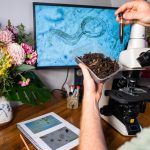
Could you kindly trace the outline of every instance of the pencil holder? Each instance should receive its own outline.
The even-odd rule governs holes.
[[[70,109],[77,109],[79,104],[79,96],[75,96],[71,95],[70,97],[70,94],[67,98],[67,108]]]

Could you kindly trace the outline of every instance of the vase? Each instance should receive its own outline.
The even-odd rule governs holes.
[[[9,101],[3,96],[1,96],[0,99],[0,126],[5,125],[11,121],[13,116],[12,109],[12,108]]]

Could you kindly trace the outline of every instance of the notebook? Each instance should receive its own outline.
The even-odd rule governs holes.
[[[51,112],[44,115],[25,121],[18,123],[17,124],[18,129],[22,132],[27,139],[29,139],[32,144],[39,150],[68,150],[78,145],[79,143],[79,129],[67,121],[60,117],[60,116],[53,112]]]

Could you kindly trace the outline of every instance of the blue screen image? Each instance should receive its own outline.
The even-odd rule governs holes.
[[[130,34],[130,26],[126,26],[124,29],[124,39],[122,44],[120,43],[119,34],[119,24],[116,20],[115,12],[116,8],[94,7],[89,7],[61,5],[53,5],[35,4],[34,7],[35,18],[35,23],[36,49],[38,54],[37,67],[42,67],[73,66],[77,66],[75,59],[76,56],[82,56],[87,53],[102,53],[106,56],[114,60],[118,60],[120,52],[126,49]]]

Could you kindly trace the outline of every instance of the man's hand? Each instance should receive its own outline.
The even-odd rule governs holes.
[[[79,65],[82,71],[84,79],[83,83],[84,85],[84,96],[87,97],[94,97],[97,102],[99,101],[101,94],[103,84],[102,83],[96,84],[92,78],[86,66],[80,63]]]
[[[90,75],[88,70],[86,66],[82,64],[79,64],[79,65],[82,70],[84,78],[84,93],[82,105],[82,113],[80,129],[81,129],[80,136],[80,143],[79,150],[105,150],[107,149],[102,128],[100,114],[98,106],[98,102],[100,98],[103,84],[101,83],[97,85],[96,85],[94,81]]]
[[[124,4],[119,8],[118,9],[115,13],[116,17],[117,15],[116,20],[119,21],[120,21],[120,18],[118,16],[119,13],[121,12],[125,13],[123,14],[123,18],[127,21],[125,23],[126,25],[132,23],[136,22],[135,21],[142,24],[150,24],[150,3],[143,0],[135,0],[128,2]]]

